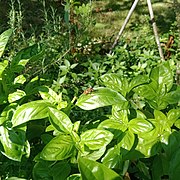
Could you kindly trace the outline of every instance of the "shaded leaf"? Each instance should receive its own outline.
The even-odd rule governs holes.
[[[122,178],[115,172],[104,165],[100,163],[84,158],[81,158],[81,156],[78,160],[78,164],[81,175],[83,180],[101,180],[99,179],[108,180],[121,180]]]
[[[45,146],[40,155],[41,158],[45,160],[52,161],[63,160],[68,158],[71,157],[75,149],[73,140],[71,138],[69,135],[61,135],[61,134],[54,138]]]

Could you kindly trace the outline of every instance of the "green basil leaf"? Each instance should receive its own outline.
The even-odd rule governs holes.
[[[141,118],[134,118],[136,119],[132,119],[129,123],[129,130],[135,133],[135,134],[146,133],[152,130],[153,128],[152,124],[146,120]]]
[[[163,62],[162,64],[157,67],[153,69],[152,70],[150,75],[150,79],[153,81],[150,84],[152,88],[160,93],[168,92],[172,87],[173,83],[173,74],[168,61],[167,62]]]
[[[176,127],[180,129],[180,119],[178,119],[174,124]]]
[[[103,147],[97,150],[92,151],[92,150],[85,149],[82,153],[80,153],[81,156],[91,160],[95,160],[93,161],[100,159],[98,158],[102,157],[103,153],[104,154],[106,150],[106,146],[103,146]]]
[[[63,160],[68,158],[71,157],[75,149],[74,143],[72,139],[69,135],[61,135],[61,134],[51,140],[44,148],[41,153],[40,156],[42,159],[52,161]]]
[[[81,137],[81,143],[87,145],[85,146],[89,146],[87,147],[92,150],[96,150],[102,148],[103,146],[107,146],[111,141],[113,138],[113,134],[111,132],[104,130],[94,129],[90,129],[92,130],[88,130],[82,133],[80,137]]]
[[[113,105],[112,108],[112,118],[119,121],[120,122],[121,122],[126,125],[128,125],[128,110],[123,110],[119,109],[118,105]]]
[[[11,138],[8,131],[5,127],[1,126],[0,127],[0,142],[1,142],[3,147],[3,151],[1,151],[1,153],[10,159],[14,160],[15,161],[21,161],[21,159],[24,153],[24,144],[23,146],[18,136],[16,134],[16,137],[12,137],[11,135]]]
[[[167,116],[168,122],[170,126],[172,126],[176,120],[180,118],[180,109],[172,109],[168,112]]]
[[[53,162],[43,161],[43,160],[41,161],[36,163],[33,169],[33,179],[36,180],[51,179],[52,179],[52,174],[50,173],[51,169],[51,166],[55,163]]]
[[[102,80],[105,86],[111,89],[121,93],[122,95],[126,96],[126,93],[128,93],[128,83],[127,79],[123,79],[121,78],[116,74],[106,74],[102,76],[101,75],[101,80]]]
[[[152,99],[156,98],[157,94],[155,90],[154,90],[148,85],[142,85],[140,86],[139,86],[133,89],[133,91],[139,95],[140,96],[145,98],[149,100],[154,100]]]
[[[48,108],[53,106],[52,104],[46,101],[42,100],[36,100],[38,101],[33,101],[22,105],[18,107],[14,114],[12,118],[13,127],[14,127],[29,121],[32,120],[42,119],[48,117],[49,108],[48,110]]]
[[[130,83],[129,86],[129,91],[138,86],[142,84],[148,83],[149,81],[149,80],[148,76],[144,75],[139,75],[135,77],[134,77]]]
[[[143,138],[139,137],[138,140],[138,144],[135,149],[136,150],[140,152],[140,153],[146,157],[149,157],[154,155],[158,153],[161,147],[160,143],[159,143],[160,141],[158,137],[153,137],[152,135],[152,137],[147,133],[145,137],[146,138]],[[148,138],[151,137],[151,139]]]
[[[24,84],[25,80],[26,82],[26,77],[25,79],[24,75],[21,75],[17,76],[14,80],[14,84]]]
[[[57,163],[53,166],[52,167],[50,171],[50,173],[53,177],[53,180],[66,180],[66,179],[70,173],[71,169],[71,166],[66,162],[62,161]]]
[[[9,29],[5,31],[0,35],[0,57],[2,57],[4,51],[8,41],[12,33],[12,29]]]
[[[26,93],[24,91],[17,89],[16,92],[12,93],[8,95],[8,99],[9,103],[15,102],[16,101],[24,97],[25,95],[26,97]]]
[[[115,91],[108,88],[99,88],[97,89],[96,89],[92,92],[88,94],[82,94],[77,101],[76,105],[81,108],[85,110],[90,110],[95,109],[101,107],[117,104],[123,103],[126,102],[126,99],[120,94]]]
[[[58,131],[62,131],[68,134],[72,132],[73,126],[72,122],[71,121],[67,115],[63,112],[51,107],[49,107],[49,118],[51,123]]]
[[[134,144],[135,138],[135,137],[134,133],[130,131],[126,131],[126,133],[125,131],[123,135],[122,133],[123,138],[121,140],[117,145],[120,149],[121,154],[124,155],[126,154],[130,151]]]
[[[44,86],[42,87],[37,88],[39,89],[39,92],[42,98],[42,99],[47,100],[48,100],[52,103],[56,103],[54,104],[58,103],[59,99],[59,97],[56,92],[54,92],[51,88]]]
[[[36,44],[33,45],[23,49],[17,53],[17,55],[12,59],[11,66],[11,70],[13,70],[15,72],[20,72],[20,70],[22,70],[29,60],[35,60],[42,56],[42,51],[41,47]]]
[[[98,127],[98,129],[104,129],[110,131],[114,136],[114,138],[116,138],[122,134],[120,133],[123,133],[127,128],[127,124],[126,126],[123,122],[112,119],[107,119],[109,120],[106,120],[100,123]]]
[[[153,161],[152,170],[152,176],[154,180],[161,180],[161,178],[164,174],[163,171],[163,167],[162,160],[160,156],[156,156]]]
[[[180,143],[179,145],[180,139],[180,132],[178,131],[174,131],[174,132],[170,134],[170,132],[168,138],[168,143],[164,144],[164,143],[162,144],[163,148],[166,153],[166,157],[167,156],[169,160],[172,159],[172,158],[176,152],[177,152],[180,147]]]
[[[11,104],[10,104],[4,108],[0,115],[0,125],[2,125],[6,120],[10,120],[12,117],[13,113],[17,107],[19,105],[17,103],[13,103]]]
[[[168,104],[173,104],[180,103],[180,85],[179,88],[178,88],[174,91],[172,91],[166,94],[163,98],[164,101],[168,102]]]
[[[121,169],[122,164],[123,160],[122,162],[122,156],[120,152],[120,148],[116,145],[115,146],[109,149],[108,150],[104,157],[102,158],[101,162],[109,168],[114,168]]]
[[[169,178],[170,180],[174,180],[179,179],[180,165],[180,147],[175,153],[170,162],[169,174]]]
[[[115,172],[104,165],[100,163],[84,158],[81,158],[81,156],[78,160],[78,164],[81,175],[83,180],[101,180],[99,179],[108,180],[122,180],[122,177],[121,177]]]
[[[139,172],[143,173],[143,175],[147,180],[151,180],[151,177],[149,171],[149,167],[144,163],[140,161],[137,162],[137,168],[141,171]],[[157,180],[157,179],[156,178],[156,180]]]
[[[2,76],[1,76],[3,72],[6,68],[8,64],[8,60],[4,60],[3,62],[0,62],[0,80]]]
[[[74,174],[70,175],[67,179],[68,180],[81,180],[81,175],[79,174]]]

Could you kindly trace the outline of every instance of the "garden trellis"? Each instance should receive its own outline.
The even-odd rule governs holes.
[[[160,57],[161,57],[161,60],[164,61],[164,57],[163,53],[159,39],[157,28],[154,17],[154,15],[152,7],[151,0],[147,0],[148,10],[149,10],[150,18],[152,23],[154,34],[158,48]],[[110,54],[112,54],[112,51],[117,44],[119,40],[119,39],[123,32],[131,16],[137,5],[139,1],[140,0],[135,0],[125,20],[115,40],[113,44],[109,53]]]

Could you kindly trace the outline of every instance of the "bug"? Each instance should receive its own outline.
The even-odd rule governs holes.
[[[84,90],[83,94],[87,94],[85,95],[89,94],[95,90],[91,87],[89,88],[85,90]]]

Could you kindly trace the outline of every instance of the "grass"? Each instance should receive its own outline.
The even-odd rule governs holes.
[[[123,0],[104,0],[102,1],[94,1],[93,4],[94,14],[93,14],[96,19],[96,25],[92,35],[94,35],[98,37],[101,36],[106,37],[110,37],[117,34],[119,31],[131,7],[132,3],[132,1]],[[160,33],[163,33],[168,32],[171,26],[175,19],[175,13],[174,15],[173,5],[172,1],[165,1],[161,2],[156,2],[152,3],[155,17],[158,28]],[[147,20],[149,17],[148,7],[146,3],[146,1],[140,1],[137,6],[131,17],[129,22],[125,30],[127,34],[132,34],[133,27],[144,24],[144,26],[149,26],[149,24]]]

